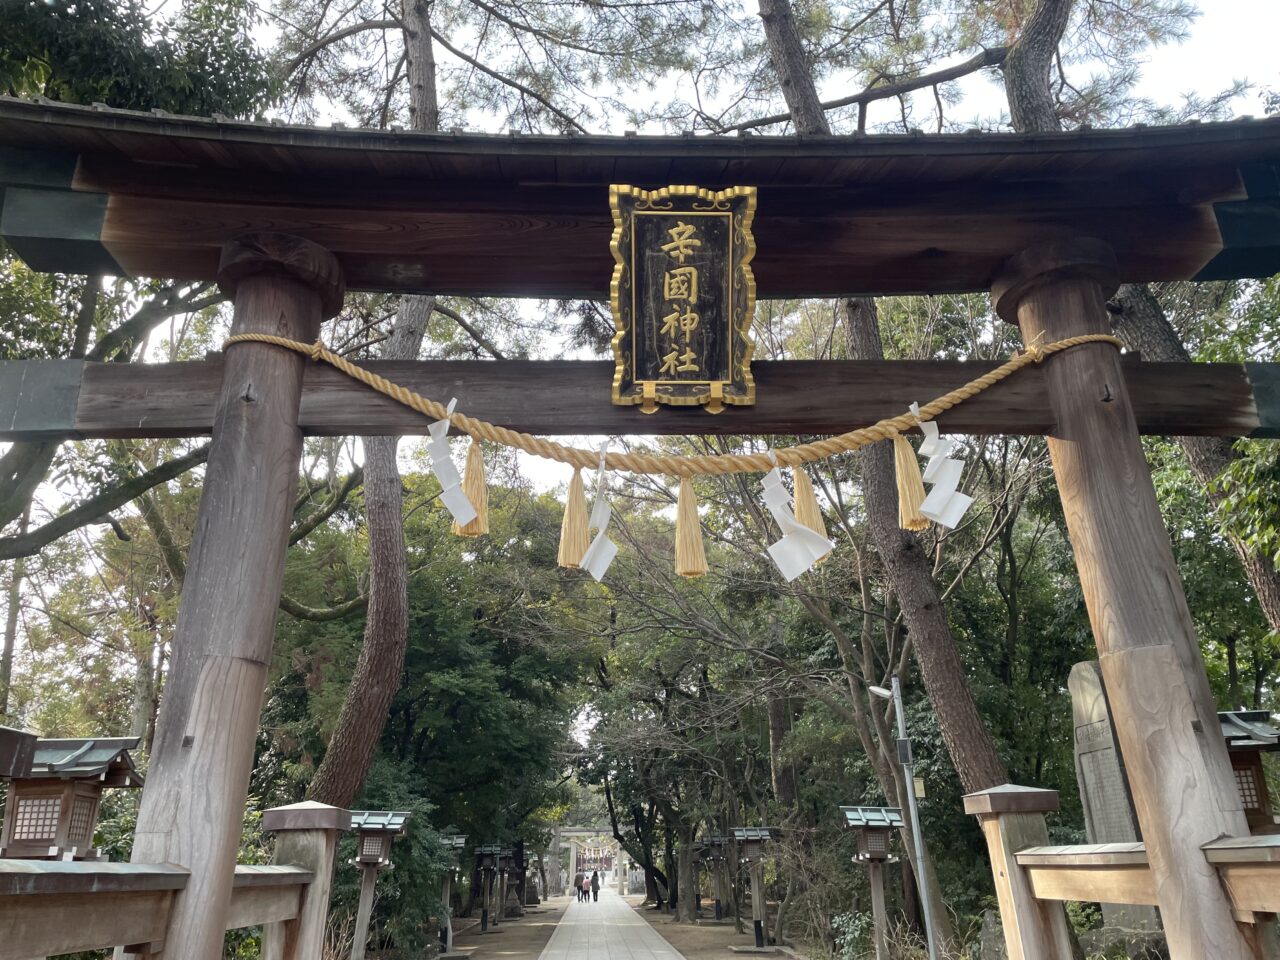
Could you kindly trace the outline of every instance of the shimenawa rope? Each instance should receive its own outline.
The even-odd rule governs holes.
[[[1065,338],[1043,346],[1034,344],[996,368],[920,407],[919,418],[909,412],[843,434],[774,451],[777,464],[793,466],[845,453],[880,440],[889,439],[934,418],[1001,381],[1029,364],[1041,362],[1045,357],[1086,343],[1107,343],[1120,347],[1118,338],[1102,333]],[[609,452],[604,463],[608,470],[679,477],[744,472],[766,472],[776,465],[768,453],[683,456]],[[446,417],[446,406],[384,378],[330,351],[321,341],[311,344],[268,334],[247,333],[229,337],[224,346],[254,342],[282,347],[328,364],[382,394],[434,420]],[[599,464],[600,452],[567,446],[454,412],[450,423],[474,438],[513,447],[530,454],[585,470]]]

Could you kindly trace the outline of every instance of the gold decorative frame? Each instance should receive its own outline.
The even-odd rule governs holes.
[[[611,311],[616,325],[612,345],[616,365],[612,386],[612,403],[620,405],[639,405],[643,413],[656,413],[659,404],[678,406],[704,405],[709,413],[720,413],[726,405],[754,405],[757,391],[750,367],[754,346],[751,333],[756,294],[755,278],[750,265],[756,251],[752,228],[757,198],[756,187],[738,186],[717,191],[699,187],[674,185],[651,191],[618,184],[610,186],[610,204],[614,225],[610,246],[615,262],[610,288]],[[633,369],[636,318],[634,260],[635,212],[665,211],[709,215],[719,212],[728,213],[730,245],[727,304],[729,375],[728,380],[692,381],[635,380]]]

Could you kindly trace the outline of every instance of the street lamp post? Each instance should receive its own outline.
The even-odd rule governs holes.
[[[923,910],[926,938],[930,960],[938,960],[938,956],[928,884],[928,872],[916,798],[911,743],[908,736],[899,679],[896,675],[892,677],[892,690],[877,686],[868,686],[869,691],[879,698],[893,701],[897,720],[898,732],[897,751],[904,773],[904,783],[918,869],[917,883]]]

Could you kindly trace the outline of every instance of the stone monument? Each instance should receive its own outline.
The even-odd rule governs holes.
[[[1090,843],[1110,843],[1133,842],[1141,839],[1124,769],[1123,761],[1112,724],[1098,663],[1093,660],[1073,665],[1068,682],[1073,707],[1075,768],[1082,802],[1087,836]],[[1149,932],[1161,928],[1155,907],[1105,904],[1101,905],[1106,926],[1126,931]]]

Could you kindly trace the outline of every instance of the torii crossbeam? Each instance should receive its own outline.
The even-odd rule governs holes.
[[[36,269],[218,280],[235,304],[232,334],[265,333],[310,343],[340,306],[343,289],[558,297],[603,296],[609,280],[607,186],[613,182],[758,186],[756,279],[765,298],[992,290],[1000,316],[1018,324],[1027,343],[1109,331],[1105,301],[1119,281],[1257,277],[1280,271],[1280,121],[1064,134],[793,138],[497,137],[328,130],[152,115],[0,99],[0,234]],[[418,421],[294,354],[263,343],[240,343],[208,363],[115,370],[80,363],[16,364],[0,369],[0,439],[213,434],[213,441],[133,858],[188,867],[191,881],[175,898],[163,954],[195,960],[219,958],[262,693],[265,687],[303,433],[420,433]],[[942,420],[949,431],[1045,432],[1173,957],[1244,960],[1252,954],[1201,844],[1248,832],[1231,776],[1198,646],[1139,440],[1139,432],[1276,435],[1275,371],[1269,366],[1122,363],[1114,347],[1094,342],[1051,358]],[[970,377],[979,364],[760,364],[758,406],[717,415],[665,409],[653,418],[588,399],[600,365],[491,364],[395,366],[395,378],[441,400],[456,394],[472,414],[538,433],[832,433],[863,424]],[[1036,949],[1035,918],[1018,917],[1015,934]]]

